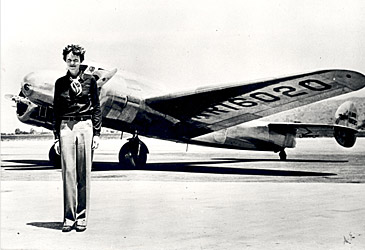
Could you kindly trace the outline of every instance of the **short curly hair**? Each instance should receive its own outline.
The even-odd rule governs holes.
[[[78,45],[70,44],[72,45],[67,45],[63,50],[63,60],[66,61],[67,54],[68,55],[71,51],[74,55],[79,56],[80,56],[80,61],[83,62],[84,58],[85,50],[84,48]]]

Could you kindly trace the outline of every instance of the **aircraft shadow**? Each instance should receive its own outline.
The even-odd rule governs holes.
[[[61,230],[63,226],[63,223],[61,222],[31,222],[26,224],[27,225],[34,226],[36,227],[52,229],[57,230]]]
[[[229,161],[248,162],[255,162],[259,161],[264,162],[281,162],[285,163],[286,162],[300,162],[307,163],[305,162],[312,163],[344,163],[349,161],[347,160],[339,160],[317,159],[312,159],[314,160],[308,159],[288,159],[284,161],[283,161],[279,159],[251,159],[233,158],[211,158],[212,160]]]
[[[109,163],[106,166],[105,163],[99,162],[94,162],[93,167],[93,171],[102,171],[123,169],[124,170],[135,170],[150,171],[173,172],[195,173],[214,174],[250,175],[273,176],[297,176],[295,177],[304,176],[331,176],[337,174],[331,173],[305,171],[280,170],[266,169],[242,168],[222,167],[220,166],[216,167],[207,165],[215,165],[227,163],[234,163],[251,161],[252,160],[240,159],[232,159],[228,160],[210,161],[202,161],[180,162],[149,163],[144,167],[136,168],[132,168],[122,167],[117,163]]]
[[[303,176],[331,176],[336,174],[332,173],[328,173],[305,171],[278,170],[266,169],[242,168],[220,167],[214,167],[198,165],[191,165],[184,163],[153,163],[148,165],[143,169],[139,169],[142,170],[154,171],[175,172],[186,172],[195,173],[218,174],[245,175],[273,176],[294,176],[298,177]]]
[[[24,165],[17,165],[7,166],[3,166],[1,167],[6,169],[4,170],[50,170],[59,169],[53,166],[52,166],[48,160],[3,160],[3,162],[9,162],[21,164],[27,164],[26,166]]]
[[[116,162],[94,162],[93,164],[92,171],[105,171],[130,170],[172,172],[198,173],[215,174],[249,175],[274,176],[319,176],[332,176],[337,174],[331,173],[304,171],[281,170],[267,169],[243,168],[237,168],[218,166],[208,166],[211,165],[216,165],[228,163],[232,163],[266,161],[281,161],[279,160],[245,159],[231,158],[233,159],[223,158],[215,158],[215,160],[207,161],[174,162],[154,163],[148,163],[146,166],[137,168],[125,167]],[[28,160],[14,160],[13,162],[24,164],[31,164],[27,166],[11,166],[5,170],[51,170],[58,169],[50,165],[48,161]],[[303,162],[307,162],[307,160],[293,160],[291,161]],[[323,160],[317,161],[308,161],[311,162],[329,162]],[[329,161],[332,162],[345,162],[343,161]]]

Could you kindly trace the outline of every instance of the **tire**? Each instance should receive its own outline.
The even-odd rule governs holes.
[[[50,148],[49,153],[49,160],[52,166],[54,166],[56,168],[61,168],[61,159],[60,155],[57,154],[54,148],[54,145]]]
[[[281,161],[286,161],[287,157],[287,156],[284,150],[283,150],[279,152],[279,156]]]
[[[138,139],[132,139],[121,147],[119,154],[119,161],[120,165],[124,168],[140,168],[145,166],[147,161],[147,158],[148,150],[144,143]]]

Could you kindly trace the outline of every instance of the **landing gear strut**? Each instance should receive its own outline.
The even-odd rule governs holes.
[[[283,148],[279,153],[279,156],[281,161],[285,161],[287,159],[287,155],[285,151],[284,150]]]
[[[139,136],[134,136],[133,138],[129,139],[129,141],[121,147],[119,154],[119,162],[121,166],[126,167],[138,168],[143,167],[145,166],[147,159],[148,150],[146,146],[138,137]]]

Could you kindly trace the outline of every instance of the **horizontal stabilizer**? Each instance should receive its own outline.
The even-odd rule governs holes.
[[[334,131],[336,129],[350,132],[355,134],[359,131],[358,130],[346,126],[334,124],[327,124],[305,123],[279,123],[274,122],[276,123],[269,123],[268,125],[270,129],[271,130],[279,132],[288,132],[294,134],[295,134],[299,137],[333,137]]]

